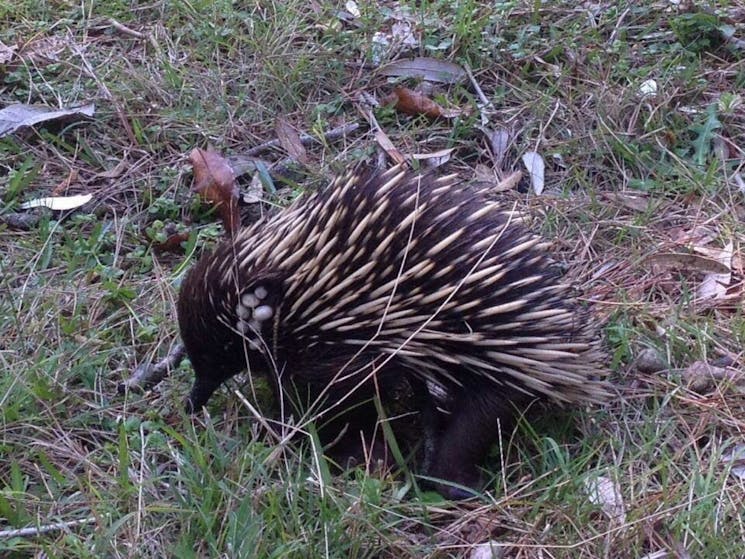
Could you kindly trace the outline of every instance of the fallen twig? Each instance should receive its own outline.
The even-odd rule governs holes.
[[[108,18],[108,23],[113,27],[124,34],[134,37],[138,39],[146,39],[146,34],[140,32],[130,28],[116,20],[112,18]]]
[[[64,530],[72,527],[89,524],[96,522],[96,516],[82,519],[37,526],[16,529],[0,530],[0,539],[18,537],[35,536],[57,530]]]
[[[339,139],[346,135],[355,131],[360,127],[359,123],[350,123],[333,129],[324,133],[323,137],[327,141],[334,141]],[[254,156],[264,152],[281,146],[279,139],[274,139],[258,145],[242,153],[243,156]],[[305,146],[318,141],[318,137],[308,134],[300,134],[300,143]]]
[[[171,370],[177,367],[186,355],[184,345],[179,343],[172,349],[166,357],[154,365],[149,363],[143,364],[137,367],[131,377],[120,383],[118,387],[118,391],[121,395],[132,389],[147,389],[156,385],[168,375]]]

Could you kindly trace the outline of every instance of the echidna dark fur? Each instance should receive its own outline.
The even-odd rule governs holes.
[[[405,378],[420,402],[424,426],[431,444],[425,455],[426,475],[469,487],[478,484],[478,466],[515,414],[537,399],[570,405],[601,401],[606,397],[602,359],[593,331],[577,307],[570,288],[560,282],[544,242],[521,225],[519,217],[487,198],[483,190],[467,186],[454,175],[415,174],[396,167],[382,174],[360,166],[318,193],[302,198],[275,217],[245,229],[199,260],[184,280],[177,305],[181,335],[197,377],[186,405],[191,410],[203,407],[219,384],[242,370],[261,371],[271,379],[277,393],[305,412],[310,401],[317,413],[331,415],[350,408]],[[460,490],[444,485],[438,490],[452,497],[464,496]]]

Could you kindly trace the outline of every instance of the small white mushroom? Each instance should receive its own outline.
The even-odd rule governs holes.
[[[247,319],[251,318],[252,312],[251,308],[246,307],[239,303],[236,307],[236,314],[239,319]]]
[[[241,333],[246,333],[250,331],[250,325],[247,321],[239,320],[237,324],[236,329]]]
[[[261,349],[261,345],[258,339],[250,339],[249,338],[248,343],[249,348],[255,350],[260,351]]]
[[[262,305],[255,308],[254,317],[257,321],[263,321],[267,320],[273,316],[273,308],[268,305]]]
[[[254,294],[247,293],[242,296],[241,301],[243,305],[247,307],[252,309],[256,307],[259,303],[258,299]]]
[[[255,296],[259,299],[262,300],[266,298],[268,294],[268,292],[266,288],[262,286],[257,286],[254,291]]]

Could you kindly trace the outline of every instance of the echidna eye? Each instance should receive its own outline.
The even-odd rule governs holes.
[[[262,305],[255,308],[254,313],[254,319],[260,322],[270,319],[273,315],[273,308],[268,305]]]

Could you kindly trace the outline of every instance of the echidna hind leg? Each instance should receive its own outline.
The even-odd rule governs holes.
[[[482,390],[478,397],[474,397],[472,393],[458,397],[452,407],[453,411],[442,434],[437,441],[432,464],[426,475],[466,488],[477,488],[480,484],[479,468],[483,463],[492,445],[497,442],[499,436],[510,432],[514,426],[514,401],[505,395],[486,394]],[[443,495],[452,499],[461,499],[473,496],[473,492],[441,482],[436,488]]]

